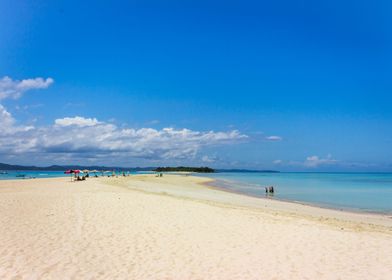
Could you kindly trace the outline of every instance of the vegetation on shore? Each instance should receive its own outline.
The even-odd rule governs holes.
[[[180,166],[178,167],[159,167],[153,170],[153,171],[160,172],[190,172],[207,173],[211,173],[215,172],[215,170],[211,168],[207,167],[188,167]]]

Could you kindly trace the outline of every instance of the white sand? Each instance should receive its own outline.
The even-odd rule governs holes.
[[[129,178],[92,178],[84,182],[71,182],[66,178],[7,181],[0,181],[0,279],[392,279],[392,221],[391,217],[340,212],[295,204],[247,197],[211,189],[201,185],[206,179],[182,176],[166,175],[162,178],[157,178],[152,175],[142,175]]]

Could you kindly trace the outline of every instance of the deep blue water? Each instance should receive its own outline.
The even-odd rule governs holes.
[[[264,187],[273,185],[275,189],[274,198],[278,199],[294,201],[338,209],[367,211],[365,212],[392,213],[392,173],[233,173],[218,173],[203,175],[217,179],[216,184],[220,187],[229,190],[253,196],[263,197],[267,196]]]

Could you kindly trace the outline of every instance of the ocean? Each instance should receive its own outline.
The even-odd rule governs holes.
[[[392,214],[392,173],[285,173],[275,173],[230,172],[226,173],[216,173],[205,175],[201,175],[213,178],[217,180],[214,185],[229,191],[237,192],[251,196],[262,197],[266,197],[336,209],[377,213]],[[265,186],[274,186],[275,191],[273,195],[265,193]]]
[[[72,176],[70,174],[66,174],[65,175],[63,171],[0,171],[0,180],[19,179],[29,179],[42,178],[63,177],[68,177]],[[146,171],[147,172],[126,172],[129,173],[133,174],[142,173],[150,173]],[[105,172],[104,174],[105,176],[113,174],[110,172]],[[101,176],[102,174],[101,172],[97,172],[97,175]],[[116,174],[121,176],[122,172],[118,172]],[[94,173],[90,173],[90,177],[94,175]],[[83,173],[79,174],[83,176]]]
[[[0,171],[0,180],[18,179],[22,179],[43,178],[62,177],[71,176],[68,174],[64,174],[64,172],[62,171],[10,171],[6,170],[8,171]]]

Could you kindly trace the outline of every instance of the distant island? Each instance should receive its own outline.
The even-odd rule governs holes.
[[[215,171],[214,169],[207,167],[188,167],[181,166],[177,167],[159,167],[153,170],[153,171],[160,172],[188,172],[207,173],[214,173]]]

